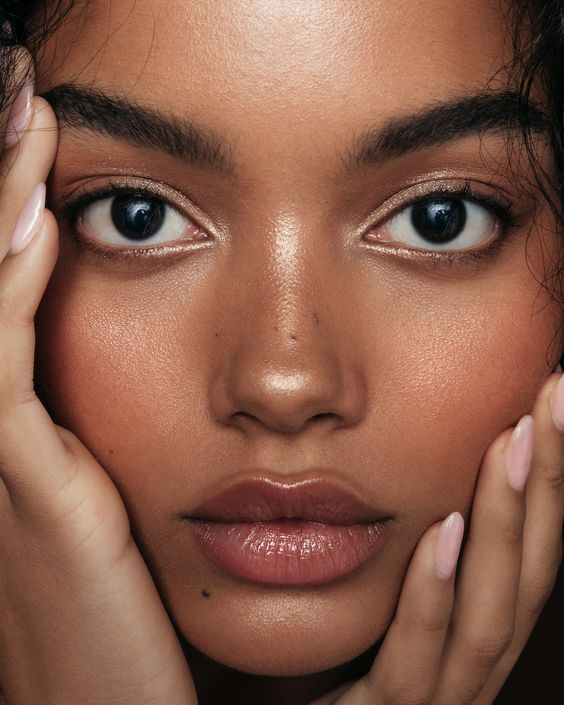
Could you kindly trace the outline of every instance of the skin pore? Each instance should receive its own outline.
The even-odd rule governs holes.
[[[38,319],[38,373],[46,400],[57,421],[77,434],[105,468],[125,499],[135,536],[179,632],[212,661],[261,675],[299,676],[329,670],[358,656],[381,638],[391,618],[413,548],[427,527],[456,510],[468,514],[480,461],[491,440],[526,413],[558,357],[560,312],[538,281],[555,256],[557,236],[550,211],[524,186],[532,176],[517,148],[508,162],[507,135],[499,128],[411,141],[400,149],[374,137],[392,123],[480,96],[506,93],[503,14],[490,1],[428,0],[415,11],[410,2],[166,2],[162,0],[80,1],[38,59],[38,91],[52,94],[62,125],[59,153],[49,186],[50,204],[61,226],[61,255]],[[288,588],[255,585],[225,574],[204,557],[178,515],[189,513],[231,479],[257,471],[294,480],[321,473],[339,479],[394,517],[382,552],[348,577],[320,587]],[[470,200],[496,199],[512,208],[512,226],[492,214],[498,246],[479,259],[438,259],[389,243],[391,215],[431,193],[471,190]],[[91,247],[93,219],[77,218],[75,200],[93,191],[102,199],[116,188],[134,193],[151,191],[185,216],[188,239],[140,256]],[[154,150],[132,115],[135,105],[183,127],[193,141]]]

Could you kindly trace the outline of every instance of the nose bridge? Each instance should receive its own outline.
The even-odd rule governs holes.
[[[261,227],[259,232],[248,233],[232,260],[239,280],[243,282],[225,314],[231,323],[228,343],[223,351],[222,372],[215,381],[214,412],[222,422],[252,428],[265,428],[283,433],[299,432],[313,419],[329,419],[340,426],[357,420],[362,411],[362,387],[354,361],[340,355],[339,325],[335,315],[335,266],[328,248],[319,247],[318,233],[299,225],[295,219],[287,218]]]
[[[299,353],[307,342],[313,343],[313,336],[302,340],[302,346],[295,345],[299,334],[307,335],[307,331],[311,329],[311,320],[320,314],[314,309],[320,292],[316,292],[319,274],[314,269],[312,256],[315,249],[312,245],[313,235],[309,242],[302,229],[288,218],[282,223],[278,223],[270,228],[261,251],[263,261],[259,273],[259,289],[263,291],[265,305],[262,309],[260,319],[255,322],[265,328],[264,333],[271,332],[278,343],[289,345],[291,350]],[[317,266],[323,266],[323,262],[319,261]]]
[[[240,350],[247,350],[260,357],[266,355],[273,361],[278,358],[280,367],[287,367],[297,363],[298,358],[307,355],[306,350],[323,345],[324,336],[314,329],[321,323],[320,305],[322,301],[329,303],[323,293],[323,281],[331,264],[328,258],[321,256],[314,240],[314,232],[298,222],[297,218],[289,216],[259,223],[234,248],[232,276],[244,283],[235,295],[233,303],[243,317],[248,334],[239,336],[235,347]]]

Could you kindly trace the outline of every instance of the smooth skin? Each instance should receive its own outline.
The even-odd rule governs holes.
[[[2,572],[1,641],[11,645],[0,666],[9,704],[99,702],[99,694],[114,703],[195,703],[186,663],[154,584],[129,533],[130,519],[162,598],[177,627],[213,658],[261,673],[287,673],[287,684],[269,693],[259,677],[247,679],[245,693],[231,690],[232,702],[249,702],[249,692],[262,702],[358,705],[387,703],[490,704],[524,645],[551,588],[561,555],[563,438],[551,419],[549,400],[561,375],[550,375],[544,356],[558,319],[551,306],[527,323],[537,284],[528,281],[518,248],[497,267],[505,289],[514,274],[513,299],[503,307],[493,282],[484,274],[473,289],[479,296],[470,333],[457,327],[460,341],[449,347],[461,284],[384,261],[378,265],[381,297],[392,282],[431,308],[434,302],[433,285],[450,288],[453,309],[439,316],[451,371],[442,362],[443,351],[426,349],[415,317],[402,320],[402,337],[410,329],[435,367],[408,356],[391,363],[391,381],[413,369],[412,388],[399,393],[418,454],[413,454],[405,428],[385,427],[390,446],[365,422],[356,425],[365,469],[372,457],[387,458],[394,446],[403,474],[379,466],[372,485],[369,472],[357,471],[357,480],[367,482],[372,497],[384,494],[393,507],[405,494],[403,529],[381,560],[341,585],[315,594],[261,594],[252,586],[233,584],[192,556],[190,581],[176,565],[174,539],[148,510],[167,506],[167,487],[189,490],[192,507],[244,450],[232,433],[244,430],[264,457],[274,458],[289,439],[314,458],[321,439],[333,466],[355,461],[359,445],[338,445],[331,425],[305,424],[312,387],[297,386],[290,404],[283,405],[269,387],[249,387],[262,367],[264,350],[278,350],[277,365],[305,369],[313,349],[326,408],[382,422],[377,409],[354,397],[348,412],[327,391],[331,356],[321,348],[331,337],[324,327],[313,344],[299,272],[310,253],[301,234],[308,233],[316,248],[320,273],[330,280],[331,268],[317,230],[300,227],[301,199],[287,204],[286,216],[260,231],[257,212],[248,231],[232,228],[246,246],[230,264],[270,273],[260,282],[272,308],[260,311],[246,301],[248,316],[260,324],[247,348],[217,313],[226,309],[212,300],[205,267],[195,273],[200,285],[201,320],[183,306],[157,327],[157,312],[145,322],[151,329],[150,348],[143,327],[129,327],[133,312],[173,287],[189,286],[189,258],[168,275],[109,265],[107,271],[81,255],[63,238],[60,259],[42,313],[40,346],[53,407],[102,462],[108,476],[74,436],[54,425],[33,394],[34,315],[55,264],[57,235],[55,219],[47,212],[40,233],[20,255],[8,255],[11,234],[26,197],[48,175],[57,148],[54,114],[37,98],[34,122],[17,149],[3,155],[10,168],[2,190],[2,354],[7,360],[1,391],[1,469],[5,487],[1,555]],[[211,346],[188,339],[186,330],[203,331],[218,322],[227,352],[239,351],[229,402],[254,413],[252,425],[227,424],[217,393],[210,398],[216,426],[209,426],[193,379],[210,380],[203,358]],[[467,516],[479,467],[468,536],[456,580],[439,580],[433,570],[433,546],[440,519],[457,509]],[[525,495],[509,488],[503,452],[516,419],[530,410],[534,397],[535,448],[531,474]],[[196,423],[185,439],[172,432],[167,448],[144,448],[143,412],[154,407],[157,431],[145,442],[154,446],[161,416],[182,411],[181,400]],[[358,682],[340,685],[336,665],[361,652],[388,628],[372,670]],[[55,194],[81,179],[71,170],[88,169],[92,156],[79,163],[64,130],[52,185]],[[496,321],[483,344],[482,387],[476,388],[476,371],[458,380],[462,368],[474,364],[467,353],[469,336],[489,315]],[[357,360],[389,419],[399,418],[391,389]],[[291,165],[280,157],[280,168],[264,184],[263,201],[273,209]],[[418,413],[433,400],[432,384],[452,389],[452,397],[437,419]],[[428,438],[431,427],[460,408],[461,424],[444,428],[444,449]],[[140,390],[119,356],[127,350],[130,366],[157,358],[160,366],[141,375]],[[282,345],[272,312],[289,321],[302,347]],[[119,95],[119,69],[109,43],[104,57],[109,64],[92,70],[115,80]],[[196,459],[189,484],[174,470],[189,448]],[[107,384],[113,385],[115,438],[103,412]],[[214,701],[195,660],[189,662],[205,703]],[[388,349],[378,351],[379,329],[373,328],[370,351],[393,354],[394,326],[388,327]],[[134,161],[135,153],[112,141],[112,158]],[[317,209],[317,193],[295,169],[293,174]],[[173,396],[146,394],[167,382],[173,370]],[[306,673],[326,668],[318,677],[297,678],[295,659],[305,663]],[[250,145],[268,137],[251,125],[246,155],[253,155]],[[213,584],[213,599],[202,603],[201,584]],[[223,469],[209,447],[213,441],[226,456]],[[295,653],[305,631],[311,631],[307,651]],[[352,332],[332,326],[333,344]],[[225,257],[216,256],[212,282],[219,276]],[[356,294],[358,320],[370,321]],[[147,77],[159,76],[158,64],[147,64]],[[159,552],[162,531],[172,552]],[[290,119],[286,143],[298,135]],[[295,623],[278,619],[294,608]],[[75,75],[71,56],[67,65],[67,80]],[[344,319],[329,295],[326,305]],[[456,458],[460,468],[456,478],[449,473]],[[120,66],[135,75],[131,58]],[[188,371],[173,362],[189,358]],[[262,628],[266,642],[252,642]],[[95,21],[88,40],[97,40]],[[216,679],[226,675],[217,662]],[[166,330],[182,320],[182,330]],[[164,466],[151,470],[160,455]],[[257,245],[262,231],[267,247]],[[91,147],[99,156],[102,142]]]

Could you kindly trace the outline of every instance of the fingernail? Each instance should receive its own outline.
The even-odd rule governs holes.
[[[17,144],[23,133],[28,127],[31,121],[32,113],[32,104],[34,92],[33,82],[28,78],[26,82],[19,91],[12,105],[6,126],[5,141],[5,149],[9,148]]]
[[[13,233],[11,245],[10,254],[17,254],[24,250],[31,241],[39,229],[43,218],[45,204],[46,188],[44,183],[40,183],[33,191],[21,212],[18,219]]]
[[[564,374],[557,384],[551,395],[550,404],[551,412],[554,424],[559,431],[564,431]]]
[[[508,444],[504,452],[504,456],[507,472],[508,481],[511,487],[520,493],[524,489],[530,472],[533,450],[533,419],[530,415],[526,415],[519,422],[515,428]]]
[[[451,577],[455,569],[459,556],[464,530],[464,521],[462,515],[458,512],[454,512],[445,519],[440,528],[434,547],[434,561],[436,574],[440,579],[447,580]]]

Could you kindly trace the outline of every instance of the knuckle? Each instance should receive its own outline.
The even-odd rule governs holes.
[[[564,475],[563,471],[564,465],[564,451],[560,458],[560,463],[557,457],[553,463],[548,463],[544,462],[538,467],[537,476],[547,489],[552,492],[560,492],[564,486]]]
[[[534,618],[538,617],[545,605],[554,587],[556,579],[556,573],[544,576],[542,579],[538,577],[526,587],[523,591],[522,605],[528,614]]]
[[[500,630],[494,634],[474,636],[469,639],[467,652],[472,662],[479,670],[486,669],[491,669],[501,658],[508,649],[513,639],[513,627],[510,629]]]
[[[432,694],[429,689],[421,684],[409,683],[398,683],[388,686],[385,695],[384,702],[390,705],[427,705],[431,702]]]
[[[29,385],[18,385],[5,380],[0,385],[0,415],[8,416],[13,413],[16,408],[22,408],[34,403],[37,399],[33,386]]]
[[[504,544],[510,547],[518,547],[522,544],[524,532],[524,521],[521,519],[512,518],[505,521],[501,521],[497,530],[498,535]]]
[[[417,627],[424,631],[424,632],[433,634],[435,633],[446,632],[447,629],[450,622],[450,613],[432,613],[428,614],[422,614],[416,617]]]
[[[457,705],[475,705],[478,697],[483,689],[483,680],[477,681],[468,681],[460,683],[458,687],[459,689],[457,693]],[[446,700],[444,705],[447,705]]]

